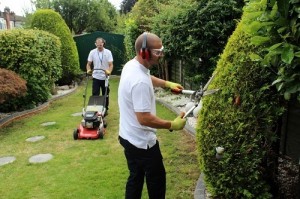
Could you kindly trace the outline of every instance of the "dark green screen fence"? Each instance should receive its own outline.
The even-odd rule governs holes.
[[[106,40],[106,43],[105,48],[111,50],[113,57],[114,71],[113,69],[112,75],[120,75],[121,73],[122,68],[124,64],[125,56],[124,40],[124,36],[122,35],[103,32],[98,31],[92,33],[76,36],[74,36],[74,40],[76,43],[79,56],[79,58],[80,66],[81,70],[86,71],[86,68],[87,58],[90,51],[91,50],[95,48],[95,41],[97,37],[101,37]]]

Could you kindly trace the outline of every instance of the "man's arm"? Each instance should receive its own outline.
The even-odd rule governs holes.
[[[177,91],[181,91],[183,88],[184,87],[179,84],[172,82],[163,80],[163,79],[158,78],[154,76],[151,76],[152,83],[154,87],[161,87],[170,88],[172,90]]]
[[[109,69],[108,69],[110,72],[111,74],[113,70],[113,62],[109,62],[108,65],[109,65]]]
[[[151,76],[152,83],[154,87],[165,87],[165,85],[166,81],[162,79],[158,78],[154,76]]]
[[[157,117],[149,112],[136,112],[136,115],[138,120],[141,125],[146,126],[153,128],[160,129],[170,129],[171,125],[171,121],[164,120]]]
[[[87,72],[88,71],[91,70],[91,66],[92,62],[90,61],[88,61],[86,67]]]
[[[153,128],[160,129],[179,130],[183,129],[186,123],[186,118],[183,118],[184,114],[182,111],[179,116],[178,116],[172,121],[164,120],[154,115],[149,112],[137,112],[135,113],[136,115],[138,120],[141,125],[146,126]]]

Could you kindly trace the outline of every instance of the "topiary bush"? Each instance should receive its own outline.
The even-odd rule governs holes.
[[[79,65],[79,58],[77,50],[76,44],[68,27],[63,19],[60,14],[50,9],[40,9],[35,12],[32,17],[31,24],[31,28],[36,28],[42,30],[47,31],[59,37],[61,41],[62,45],[61,52],[61,61],[63,72],[62,77],[56,82],[60,85],[67,84],[71,84],[72,82],[81,72]]]
[[[26,84],[26,80],[25,80],[18,75],[14,72],[3,68],[0,68],[0,104],[4,103],[6,101],[11,98],[16,98],[22,96],[24,96],[27,90]]]
[[[233,34],[231,35],[218,63],[215,71],[216,75],[209,88],[220,88],[221,90],[216,94],[209,96],[203,98],[203,106],[199,116],[197,128],[197,139],[201,171],[205,173],[205,181],[206,187],[214,198],[272,198],[271,188],[268,182],[270,175],[269,171],[274,159],[272,146],[277,141],[278,126],[277,122],[283,112],[284,109],[280,101],[280,97],[272,83],[275,74],[269,68],[261,66],[261,64],[254,59],[256,55],[263,53],[264,46],[256,46],[251,43],[251,35],[245,32],[246,27],[250,20],[254,20],[256,11],[264,8],[248,3],[247,8],[251,7],[250,12],[245,11],[242,18]],[[224,147],[224,152],[218,155],[216,151],[216,147]]]
[[[52,34],[41,30],[19,30],[15,29],[13,30],[0,31],[0,65],[2,67],[15,72],[21,77],[27,81],[27,92],[24,96],[17,99],[11,99],[2,104],[0,108],[0,112],[6,112],[31,108],[40,103],[46,102],[49,98],[51,89],[53,85],[61,76],[62,69],[61,68],[61,44],[59,38]]]

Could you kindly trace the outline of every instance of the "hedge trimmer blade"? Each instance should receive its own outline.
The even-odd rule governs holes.
[[[213,94],[221,89],[210,89],[212,90],[205,91],[202,96],[205,96]]]
[[[214,73],[207,83],[206,84],[202,90],[205,91],[206,91],[209,85],[212,81],[217,73]]]

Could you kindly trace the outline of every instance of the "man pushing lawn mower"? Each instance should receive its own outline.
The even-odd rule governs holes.
[[[101,88],[102,95],[103,97],[106,91],[106,114],[108,114],[109,99],[109,95],[110,91],[109,86],[109,84],[107,88],[105,85],[106,76],[111,74],[113,70],[113,57],[111,51],[105,48],[106,41],[102,38],[100,38],[100,37],[96,39],[95,44],[96,48],[90,51],[89,55],[88,56],[86,68],[87,72],[87,74],[92,75],[93,78],[92,93],[93,96],[99,96],[100,94],[100,90]],[[92,72],[92,65],[93,63],[93,68],[94,70]]]
[[[83,96],[84,98],[84,102],[82,112],[83,119],[77,129],[75,129],[73,133],[73,137],[75,140],[80,139],[99,139],[97,138],[103,139],[103,137],[106,132],[107,123],[105,119],[106,113],[107,111],[106,104],[108,85],[109,75],[106,75],[105,84],[104,95],[100,96],[95,96],[93,95],[89,97],[88,105],[85,107],[86,102],[87,90],[89,78],[88,72],[86,75],[86,82],[85,91]],[[105,75],[105,71],[101,69],[97,69],[103,72]]]
[[[95,44],[96,48],[90,51],[88,56],[86,68],[87,71],[86,76],[86,85],[84,97],[84,105],[82,113],[83,119],[81,123],[78,128],[74,130],[73,135],[74,139],[94,139],[98,138],[102,139],[105,133],[107,124],[104,118],[108,113],[109,99],[109,94],[110,92],[108,79],[113,69],[113,57],[111,51],[104,47],[106,42],[104,39],[99,37],[100,38],[96,38]],[[85,109],[86,94],[88,82],[88,75],[92,75],[93,79],[92,92],[92,96],[90,96],[88,104]],[[102,96],[99,96],[101,88]],[[91,69],[93,64],[93,70]]]

